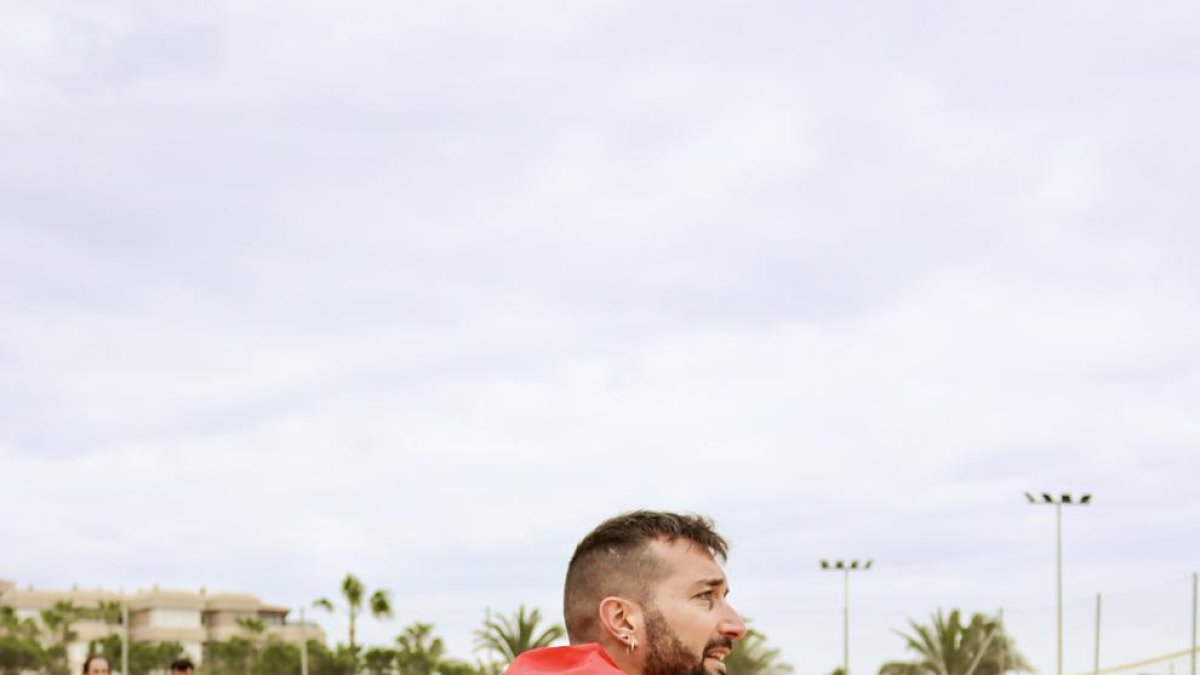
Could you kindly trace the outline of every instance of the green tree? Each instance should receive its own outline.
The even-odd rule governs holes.
[[[148,675],[153,672],[163,670],[172,660],[186,656],[183,646],[177,642],[163,642],[131,641],[129,645],[129,675]],[[103,638],[90,641],[88,652],[104,655],[116,669],[120,667],[121,649],[121,639],[119,635],[110,635]]]
[[[256,643],[261,641],[266,629],[266,625],[264,621],[258,618],[244,617],[238,617],[236,620],[237,625],[242,629],[245,636],[252,642]]]
[[[10,635],[1,635],[0,640],[0,673],[7,675],[18,675],[25,671],[36,670],[42,667],[45,657],[44,651],[39,643],[35,640],[25,639]]]
[[[246,675],[250,675],[260,660],[260,649],[263,643],[266,626],[263,620],[252,617],[238,617],[235,622],[242,630],[242,635],[235,639],[243,640],[248,643],[248,647],[239,643],[235,648],[235,653],[242,657],[243,671]]]
[[[100,621],[105,624],[108,636],[117,635],[116,627],[122,622],[122,604],[118,601],[108,601],[100,600],[95,607],[82,610],[84,618]],[[119,650],[113,660],[109,660],[119,668]]]
[[[366,650],[363,656],[363,669],[370,675],[393,675],[396,671],[396,663],[397,651],[389,648],[373,647]]]
[[[396,662],[401,675],[433,675],[440,672],[440,667],[444,664],[445,648],[443,639],[433,634],[434,624],[417,622],[404,628],[403,632],[396,638]]]
[[[173,641],[154,643],[142,641],[134,641],[130,643],[129,656],[129,663],[130,675],[148,675],[153,672],[164,670],[165,666],[169,664],[176,659],[186,657],[187,653],[181,644]],[[117,658],[113,663],[119,664],[119,651]]]
[[[504,675],[508,664],[495,661],[487,662],[477,661],[475,665],[475,671],[477,675]]]
[[[1006,635],[999,621],[980,613],[974,614],[964,625],[959,609],[952,610],[948,615],[939,610],[932,616],[930,625],[922,625],[910,619],[911,633],[896,632],[905,642],[907,649],[915,654],[916,658],[910,661],[895,661],[882,664],[878,675],[1001,675],[1008,672],[1031,672],[1032,669],[1024,657],[1015,649],[1012,639]]]
[[[80,610],[80,617],[100,621],[109,626],[113,626],[120,623],[122,614],[122,604],[118,601],[108,601],[100,600],[94,608],[85,608]]]
[[[41,630],[37,622],[31,618],[22,619],[13,607],[7,606],[0,606],[0,634],[28,639],[37,640],[40,636]]]
[[[486,613],[482,628],[475,631],[475,649],[496,657],[505,664],[510,663],[519,654],[532,649],[549,646],[565,635],[565,630],[560,625],[552,624],[539,632],[539,627],[542,617],[539,609],[535,608],[527,612],[523,603],[511,617],[501,616],[493,617],[489,609]]]
[[[255,650],[253,642],[245,637],[237,636],[224,641],[216,641],[205,643],[205,658],[207,670],[212,673],[219,673],[223,675],[233,673],[242,674],[249,673],[253,666],[253,659]]]
[[[500,675],[500,669],[494,665],[490,666],[481,663],[477,664],[473,664],[459,659],[446,659],[439,662],[436,671],[438,675]]]
[[[46,657],[45,652],[37,638],[35,631],[31,636],[28,632],[28,625],[24,625],[15,619],[11,625],[5,625],[0,636],[0,675],[18,675],[24,671],[37,670],[43,666]],[[3,606],[0,610],[6,610],[11,609]],[[0,617],[6,621],[8,617]]]
[[[110,635],[102,638],[91,640],[88,645],[88,654],[100,654],[107,657],[115,670],[119,669],[120,665],[121,643],[121,638],[117,635]]]
[[[356,646],[356,620],[363,610],[365,599],[367,608],[371,615],[377,619],[384,618],[391,618],[393,614],[389,591],[383,590],[377,590],[367,597],[365,587],[359,578],[352,574],[347,574],[343,580],[341,587],[342,595],[346,603],[349,619],[349,638],[348,642],[351,652],[355,652]],[[324,609],[331,613],[335,611],[335,604],[327,598],[322,597],[314,602],[314,606]]]
[[[87,611],[68,600],[58,600],[51,608],[41,611],[40,615],[43,623],[51,634],[56,644],[65,646],[71,642],[77,635],[73,629],[74,625],[81,619],[85,617]]]
[[[742,639],[734,643],[732,653],[727,656],[724,661],[728,675],[786,675],[794,670],[792,666],[780,660],[779,649],[767,647],[767,636],[751,627]]]
[[[266,645],[258,653],[251,670],[252,675],[294,675],[300,672],[301,659],[299,647],[274,638],[268,638]]]
[[[78,635],[72,628],[85,615],[86,611],[69,600],[58,600],[51,608],[40,611],[41,622],[52,637],[52,644],[45,652],[45,667],[49,675],[68,675],[69,671],[67,663],[67,647]]]
[[[352,650],[347,645],[338,645],[335,650],[331,650],[321,643],[314,640],[308,640],[307,645],[310,675],[353,675],[357,670],[357,649]]]
[[[0,675],[17,675],[24,671],[37,670],[42,668],[46,659],[45,651],[39,640],[40,630],[37,622],[30,618],[21,619],[15,609],[9,606],[0,606]]]

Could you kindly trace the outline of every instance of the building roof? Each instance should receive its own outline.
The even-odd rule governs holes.
[[[130,593],[100,589],[82,589],[76,586],[68,590],[35,589],[32,585],[22,588],[9,580],[0,580],[0,602],[20,609],[37,610],[50,609],[56,602],[65,600],[82,607],[94,607],[101,602],[126,602],[133,611],[152,609],[178,609],[280,614],[286,615],[291,611],[289,607],[263,603],[255,594],[232,592],[208,593],[204,587],[196,591],[161,588],[157,585]]]

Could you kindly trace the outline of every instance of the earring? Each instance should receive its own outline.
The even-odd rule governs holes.
[[[626,641],[626,646],[629,653],[632,654],[636,651],[638,645],[636,637],[631,634],[627,634],[625,637],[627,642]]]

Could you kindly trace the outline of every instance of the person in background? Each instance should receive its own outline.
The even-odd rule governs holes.
[[[111,670],[111,666],[107,657],[99,654],[91,654],[85,659],[82,669],[82,675],[110,675]]]

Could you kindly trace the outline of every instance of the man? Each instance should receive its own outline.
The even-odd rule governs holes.
[[[170,675],[195,675],[195,665],[187,658],[181,658],[173,661],[170,665]]]
[[[521,655],[508,666],[508,675],[725,675],[724,658],[731,653],[733,642],[745,636],[746,627],[741,615],[725,600],[730,588],[719,562],[726,560],[727,542],[714,530],[712,521],[701,516],[636,510],[604,521],[579,543],[568,567],[564,592],[564,617],[571,646],[532,650]]]

